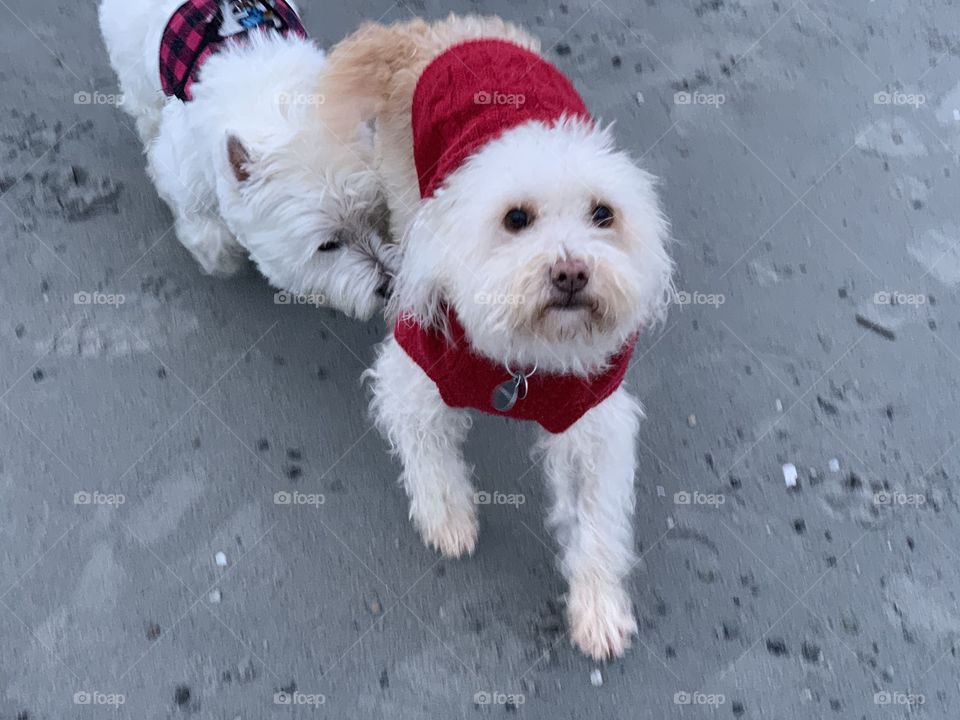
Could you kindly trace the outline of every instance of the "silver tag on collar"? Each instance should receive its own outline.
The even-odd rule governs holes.
[[[526,396],[528,391],[528,383],[527,376],[522,374],[518,374],[495,388],[491,400],[492,406],[499,412],[509,412],[516,404],[519,400],[523,400]]]

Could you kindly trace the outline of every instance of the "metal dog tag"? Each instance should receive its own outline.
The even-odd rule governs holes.
[[[492,395],[491,402],[493,407],[499,412],[508,412],[514,407],[519,397],[519,390],[523,377],[521,376],[516,376],[496,387]]]
[[[519,400],[523,400],[526,396],[528,391],[528,384],[527,377],[522,374],[518,374],[495,388],[491,400],[493,407],[499,412],[509,412],[516,404]]]

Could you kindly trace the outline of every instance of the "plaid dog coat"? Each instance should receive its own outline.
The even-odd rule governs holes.
[[[308,38],[307,34],[297,14],[286,0],[188,0],[176,10],[164,29],[160,43],[159,64],[161,83],[165,95],[174,96],[183,101],[191,100],[190,86],[196,81],[203,62],[224,46],[227,41],[242,38],[253,30],[273,31],[285,36],[292,33],[301,38]]]

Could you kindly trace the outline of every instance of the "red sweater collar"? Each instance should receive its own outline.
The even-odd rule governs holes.
[[[493,415],[537,422],[550,433],[563,433],[591,409],[597,406],[620,387],[627,371],[638,336],[633,336],[609,361],[608,366],[602,373],[586,378],[570,374],[554,374],[538,371],[528,378],[528,393],[508,411],[502,413],[493,407],[492,398],[497,388],[511,379],[511,375],[503,365],[476,353],[470,345],[464,330],[451,309],[449,313],[450,337],[437,328],[425,328],[408,317],[400,317],[395,324],[394,335],[399,344],[436,385],[444,402],[451,407],[476,409]]]
[[[590,118],[587,108],[571,82],[559,70],[539,56],[511,42],[497,39],[479,39],[449,47],[426,67],[418,81],[413,98],[412,115],[414,154],[422,199],[430,197],[448,176],[481,147],[510,129],[531,121],[553,123],[564,116]]]

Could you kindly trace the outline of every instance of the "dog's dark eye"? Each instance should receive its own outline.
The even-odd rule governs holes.
[[[610,226],[614,220],[614,214],[612,210],[609,206],[602,204],[597,204],[594,208],[592,214],[592,221],[597,227],[606,228]]]
[[[322,243],[317,249],[318,252],[329,252],[337,250],[342,246],[342,242],[335,240]]]
[[[533,218],[530,212],[522,208],[513,208],[505,215],[503,223],[506,229],[513,232],[517,232],[526,228],[533,222]]]

